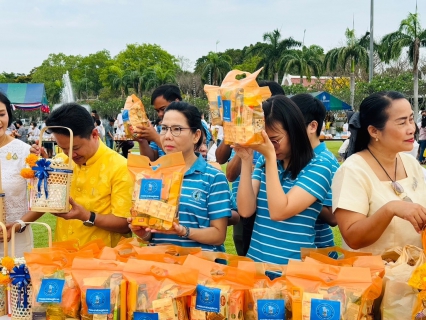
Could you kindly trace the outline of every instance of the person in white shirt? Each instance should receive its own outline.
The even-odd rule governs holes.
[[[34,141],[38,140],[40,134],[40,130],[38,129],[37,124],[36,122],[31,122],[30,125],[30,127],[28,131],[28,140],[31,142],[36,142]]]

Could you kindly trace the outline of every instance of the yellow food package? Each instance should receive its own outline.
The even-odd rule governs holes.
[[[287,284],[285,276],[286,270],[286,266],[259,262],[239,261],[238,266],[239,269],[255,273],[255,278],[253,287],[246,292],[244,308],[244,319],[249,320],[258,320],[258,300],[284,300],[285,306],[284,319],[292,319],[290,295],[287,288]]]
[[[204,320],[223,320],[227,319],[242,320],[243,316],[245,296],[246,292],[254,286],[254,273],[203,259],[190,254],[182,265],[193,268],[199,271],[197,291],[191,299],[190,310],[191,319]],[[216,301],[217,304],[212,309],[211,301]]]
[[[204,87],[209,103],[210,111],[213,125],[223,125],[224,133],[224,140],[226,144],[235,144],[246,145],[259,144],[263,142],[263,138],[261,132],[265,126],[262,102],[272,95],[268,87],[259,87],[255,79],[262,70],[262,68],[252,74],[250,73],[238,70],[233,70],[228,73],[224,79],[220,87],[208,85]]]
[[[182,152],[166,155],[151,163],[148,157],[137,155],[129,154],[128,159],[128,167],[135,180],[133,194],[132,198],[133,204],[131,211],[133,218],[132,224],[159,230],[170,230],[173,226],[173,222],[178,222],[179,203],[185,167],[185,163]]]
[[[124,128],[125,137],[130,140],[134,139],[133,134],[133,128],[137,126],[147,127],[150,125],[149,120],[146,114],[144,106],[142,102],[136,95],[132,94],[133,95],[127,97],[122,113],[123,124]]]
[[[131,320],[137,317],[134,313],[158,313],[160,320],[188,320],[187,307],[187,303],[188,299],[194,291],[197,284],[198,274],[197,270],[179,265],[173,264],[168,264],[159,262],[130,259],[127,263],[124,269],[124,274],[129,283],[129,287],[127,293],[127,319]]]

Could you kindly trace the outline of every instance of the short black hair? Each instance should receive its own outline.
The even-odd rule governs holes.
[[[277,95],[285,95],[285,92],[282,86],[280,86],[277,82],[273,81],[267,81],[261,80],[263,81],[259,81],[258,84],[260,87],[264,87],[268,86],[271,92],[272,96]]]
[[[279,123],[287,133],[290,144],[291,154],[289,163],[286,170],[290,172],[292,180],[296,179],[301,170],[310,162],[314,155],[306,130],[304,118],[298,106],[290,99],[282,95],[276,95],[265,101],[262,106],[264,111],[265,121],[265,126],[274,129],[275,129]]]
[[[326,114],[326,109],[322,102],[318,99],[309,94],[303,93],[301,94],[296,94],[290,98],[300,109],[305,120],[305,125],[308,126],[312,121],[316,121],[318,124],[316,133],[318,138],[321,133],[322,127]]]
[[[33,121],[29,124],[32,125],[37,126],[37,123],[34,121]]]
[[[90,111],[95,114],[97,114],[97,111],[95,110]]]
[[[11,126],[12,123],[14,118],[13,117],[12,108],[10,100],[8,99],[6,95],[1,92],[0,93],[0,103],[2,103],[6,106],[6,110],[8,115],[8,127]]]
[[[359,114],[360,127],[358,131],[354,142],[355,146],[354,153],[358,152],[368,148],[368,145],[372,137],[369,135],[368,128],[370,125],[381,131],[383,130],[389,118],[387,110],[391,105],[394,100],[402,99],[406,99],[403,94],[395,91],[382,91],[384,92],[373,93],[362,101],[360,105]]]
[[[179,101],[175,101],[170,103],[168,107],[165,109],[165,113],[172,110],[180,112],[187,119],[188,127],[190,127],[192,132],[195,133],[199,130],[203,133],[203,126],[201,120],[201,115],[199,111],[196,107],[185,102]],[[194,146],[194,150],[197,150],[201,145],[203,141],[202,137],[203,135],[202,133],[199,140]]]
[[[15,123],[20,125],[21,127],[23,124],[21,120],[17,120]]]
[[[101,124],[101,121],[98,119],[95,120],[95,121],[98,126],[102,125]]]
[[[80,105],[76,103],[66,103],[54,110],[49,116],[46,121],[46,126],[62,126],[70,128],[72,131],[74,136],[77,136],[81,138],[89,139],[94,128],[95,128],[93,119],[89,112],[85,108]],[[48,131],[68,136],[70,135],[68,130],[60,128],[52,128]]]
[[[115,120],[113,118],[109,118],[108,121],[111,122],[115,122]]]
[[[182,98],[180,90],[178,86],[171,84],[166,84],[158,87],[154,90],[151,96],[151,105],[153,105],[157,97],[163,96],[166,101],[171,102],[178,100],[178,101],[182,101]]]

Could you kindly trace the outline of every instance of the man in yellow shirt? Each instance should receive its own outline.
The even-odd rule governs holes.
[[[126,218],[130,216],[131,198],[133,186],[133,181],[128,171],[126,159],[106,146],[100,139],[90,114],[86,109],[75,103],[67,103],[53,111],[46,121],[46,126],[64,126],[70,128],[73,132],[73,145],[70,146],[70,138],[68,130],[61,128],[53,128],[49,129],[53,134],[59,147],[68,155],[70,147],[72,148],[72,158],[74,162],[74,171],[71,186],[70,197],[71,211],[65,214],[55,214],[58,218],[55,233],[55,241],[63,241],[73,239],[78,239],[81,246],[94,239],[102,239],[107,246],[114,247],[122,236],[127,236],[130,232]],[[41,214],[29,213],[21,219],[25,222],[36,220]]]

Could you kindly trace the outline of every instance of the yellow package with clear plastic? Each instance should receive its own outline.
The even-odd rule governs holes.
[[[137,155],[129,154],[128,159],[128,167],[135,180],[133,194],[132,198],[133,204],[131,211],[133,217],[132,224],[139,226],[146,227],[158,230],[169,230],[173,228],[173,222],[178,223],[179,200],[181,192],[182,185],[185,167],[185,163],[182,152],[166,155],[151,163],[148,157]]]
[[[262,106],[262,102],[272,95],[268,87],[259,87],[256,81],[256,78],[262,69],[258,69],[254,74],[238,70],[233,70],[228,73],[224,79],[220,87],[207,85],[204,88],[209,102],[212,124],[223,125],[224,133],[224,140],[226,144],[235,144],[246,145],[259,144],[263,142],[263,138],[261,134],[265,124]]]
[[[133,130],[136,126],[149,127],[149,120],[146,114],[144,106],[142,102],[136,95],[132,94],[132,95],[127,97],[122,114],[123,123],[125,135],[127,139],[134,139],[133,134]]]

